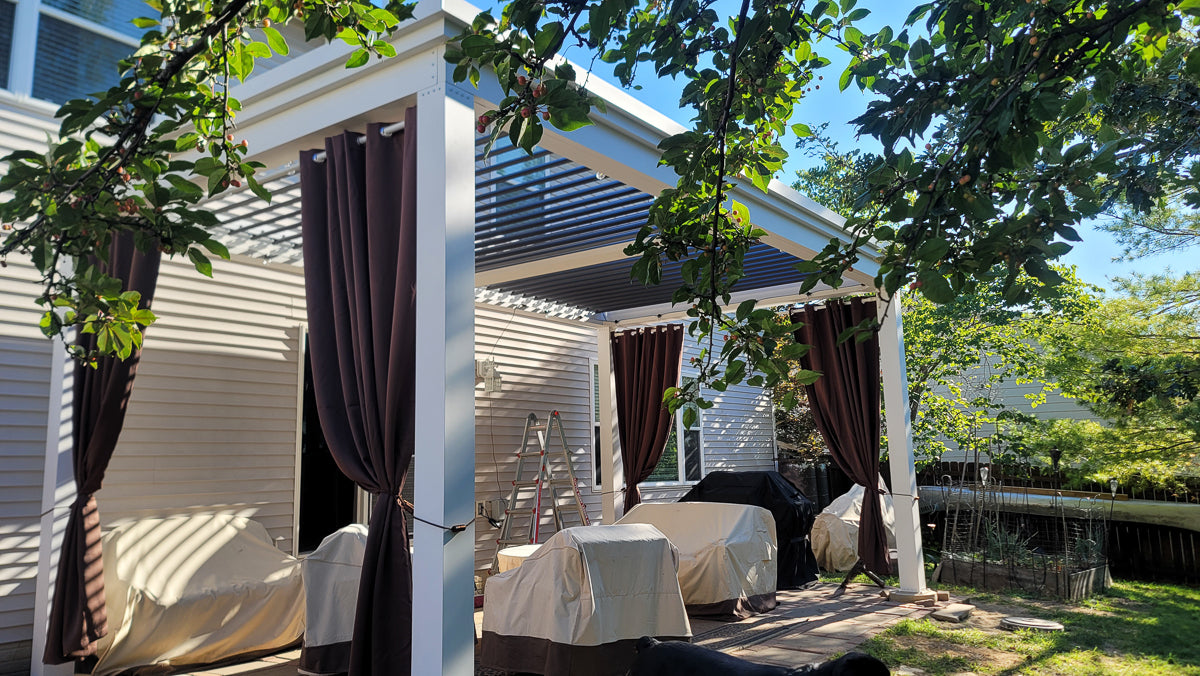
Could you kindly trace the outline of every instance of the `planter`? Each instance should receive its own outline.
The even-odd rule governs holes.
[[[1077,601],[1104,590],[1113,584],[1106,565],[1072,572],[1051,567],[1028,567],[1010,564],[977,561],[944,555],[934,572],[933,581],[973,587],[980,590],[999,591],[1015,589],[1048,595],[1070,601]]]

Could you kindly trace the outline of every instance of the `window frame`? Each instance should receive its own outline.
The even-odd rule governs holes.
[[[38,34],[43,16],[56,20],[104,38],[130,47],[131,54],[140,46],[140,40],[62,9],[42,4],[40,0],[14,0],[13,37],[10,43],[8,85],[3,90],[19,96],[23,96],[57,106],[57,102],[33,98],[34,75],[37,58]]]
[[[687,480],[686,475],[687,464],[686,457],[687,452],[685,438],[678,432],[685,429],[683,423],[683,407],[673,415],[671,434],[676,434],[676,441],[678,452],[682,457],[677,456],[677,466],[678,476],[677,480],[653,481],[642,482],[639,486],[646,487],[659,487],[688,486],[695,485],[699,480]],[[705,409],[697,408],[697,418],[693,429],[697,430],[697,447],[695,451],[698,456],[700,471],[700,480],[706,475],[705,454],[704,449],[705,445],[704,420]]]
[[[600,384],[599,361],[597,357],[588,357],[590,386],[589,390],[590,404],[589,409],[592,413],[592,433],[591,437],[592,445],[592,486],[599,491],[602,487],[600,442],[601,424],[599,411],[600,407],[599,396]]]

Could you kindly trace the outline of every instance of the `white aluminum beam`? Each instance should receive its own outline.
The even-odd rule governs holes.
[[[837,297],[874,291],[873,286],[853,284],[840,287],[836,289],[820,283],[811,293],[798,294],[799,282],[796,283],[753,289],[732,293],[730,304],[725,308],[730,311],[748,299],[757,300],[756,307],[771,307]],[[626,326],[655,323],[686,318],[686,308],[680,305],[669,303],[652,305],[601,313],[595,316],[596,321],[616,322]]]
[[[625,481],[618,428],[614,363],[612,357],[612,327],[606,326],[597,327],[600,421],[600,457],[603,524],[611,525],[623,515]]]
[[[30,672],[34,676],[66,676],[74,672],[73,664],[47,665],[42,662],[46,645],[50,611],[62,542],[70,507],[76,496],[72,456],[73,434],[73,382],[74,365],[66,350],[63,336],[51,342],[51,359],[41,506],[40,529]]]
[[[888,444],[889,463],[895,518],[896,541],[901,595],[927,593],[917,497],[917,481],[914,460],[914,445],[909,414],[909,403],[900,296],[898,292],[888,303],[878,302],[880,323],[879,344]]]
[[[418,156],[421,168],[417,186],[417,291],[416,382],[421,392],[416,401],[416,480],[414,496],[417,517],[441,525],[470,524],[474,514],[474,200],[462,197],[474,194],[474,97],[449,83],[441,47],[430,54],[440,75],[438,84],[419,93],[417,107]],[[412,674],[466,676],[474,673],[473,587],[475,530],[472,524],[458,534],[414,520],[414,606]]]
[[[577,269],[620,260],[629,257],[623,252],[628,243],[616,244],[504,267],[475,273],[475,285],[482,287],[494,286],[507,282]]]

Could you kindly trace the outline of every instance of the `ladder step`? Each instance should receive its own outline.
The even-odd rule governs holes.
[[[521,481],[514,481],[513,485],[519,488],[537,487],[538,483],[536,480],[523,480]]]
[[[528,431],[544,431],[547,429],[547,425],[544,423],[533,425],[528,426]]]
[[[523,458],[534,457],[534,458],[538,457],[543,454],[539,449],[534,451],[519,451],[515,454],[519,457]]]

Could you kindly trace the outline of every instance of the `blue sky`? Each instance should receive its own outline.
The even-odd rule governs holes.
[[[827,131],[843,150],[859,148],[869,152],[881,150],[873,138],[857,139],[849,122],[863,111],[871,98],[853,86],[839,93],[836,83],[842,67],[836,58],[842,53],[831,44],[816,50],[834,61],[827,71],[821,88],[808,96],[798,107],[794,120],[814,126],[828,122]],[[1084,281],[1106,288],[1111,288],[1110,278],[1135,272],[1154,273],[1170,268],[1177,272],[1195,268],[1196,252],[1183,252],[1126,262],[1114,262],[1121,250],[1110,235],[1086,224],[1079,230],[1084,240],[1061,260],[1077,266]],[[678,95],[683,85],[666,80],[652,83],[643,75],[642,89],[628,91],[631,95],[656,108],[682,124],[689,126],[689,110],[679,108]],[[863,32],[870,32],[888,24],[898,33],[910,10],[916,3],[911,0],[898,2],[881,2],[877,0],[861,0],[856,6],[871,10],[872,14],[859,24]],[[796,170],[813,164],[817,161],[791,149],[794,142],[785,141],[785,146],[792,154],[780,179],[790,183]],[[727,15],[736,12],[737,5],[729,0],[721,0],[716,7]],[[615,83],[615,79],[607,76],[606,65],[598,62],[595,74]],[[583,54],[569,53],[568,57],[578,62],[587,62]]]

